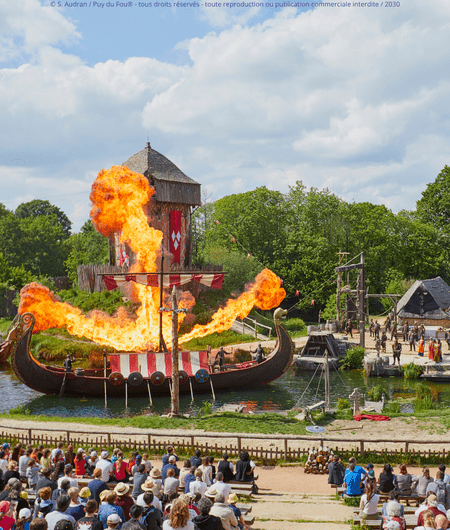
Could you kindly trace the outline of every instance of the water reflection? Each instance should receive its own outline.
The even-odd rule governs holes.
[[[100,398],[64,398],[60,399],[56,396],[45,396],[28,388],[16,378],[10,366],[6,364],[0,366],[0,389],[3,398],[0,402],[0,412],[7,412],[13,408],[21,406],[29,410],[31,414],[50,416],[72,417],[103,417],[112,418],[156,413],[160,414],[167,413],[170,409],[170,397],[153,397],[153,407],[151,407],[148,398],[128,398],[128,410],[125,409],[125,400],[120,398],[108,398],[108,408],[104,407],[104,400]],[[324,399],[324,380],[318,375],[312,378],[312,372],[299,372],[295,369],[290,369],[281,378],[261,388],[233,390],[217,394],[214,409],[224,404],[242,405],[248,410],[254,412],[284,410],[290,409],[297,404],[301,406],[313,404]],[[335,406],[339,398],[348,399],[354,388],[359,388],[362,393],[366,393],[372,388],[379,385],[384,388],[391,399],[395,397],[414,397],[416,388],[422,381],[391,377],[387,378],[365,378],[359,371],[345,372],[332,371],[330,375],[331,403]],[[202,407],[205,401],[211,402],[211,394],[194,395],[195,401],[193,406],[189,395],[180,395],[180,408],[182,412],[188,412]],[[438,396],[440,402],[450,404],[450,390],[446,384],[435,383],[430,385],[433,395]]]

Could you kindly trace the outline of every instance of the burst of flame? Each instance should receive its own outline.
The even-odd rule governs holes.
[[[67,326],[69,333],[89,338],[99,343],[123,351],[145,351],[159,343],[159,289],[136,284],[130,286],[134,297],[141,303],[135,317],[130,316],[122,306],[113,317],[95,309],[85,316],[80,309],[61,302],[48,288],[32,282],[22,289],[19,310],[21,314],[28,311],[36,316],[35,330],[40,331],[51,328]],[[150,226],[144,208],[155,192],[145,177],[119,165],[107,170],[102,170],[93,184],[90,197],[92,202],[91,217],[95,227],[104,236],[120,233],[120,242],[128,244],[135,254],[137,262],[130,272],[157,272],[163,233]],[[220,332],[230,328],[236,317],[244,318],[255,305],[264,310],[278,306],[286,294],[279,280],[270,270],[265,269],[257,277],[252,285],[237,300],[229,300],[225,307],[218,310],[210,323],[204,326],[195,326],[190,333],[180,338],[180,343],[215,332]],[[163,316],[163,334],[169,347],[171,341],[171,315],[166,312]],[[183,293],[179,307],[191,307],[195,302],[190,293]],[[181,313],[179,323],[184,319]]]

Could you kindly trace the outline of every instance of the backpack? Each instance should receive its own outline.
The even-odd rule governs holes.
[[[436,482],[436,487],[437,485],[436,492],[436,496],[439,504],[443,504],[445,507],[446,501],[446,487],[445,483],[442,483]]]

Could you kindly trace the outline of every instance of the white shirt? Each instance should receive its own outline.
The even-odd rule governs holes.
[[[200,493],[203,499],[205,497],[205,493],[208,487],[206,483],[202,481],[198,480],[194,480],[196,481],[191,481],[189,485],[189,489],[190,493]]]
[[[176,530],[190,530],[194,530],[194,524],[192,521],[188,521],[185,526],[181,527],[178,527]],[[166,519],[163,524],[163,530],[175,530],[175,529],[170,525],[169,519]]]
[[[205,485],[210,486],[212,482],[212,467],[210,466],[205,466],[201,465],[197,468],[202,471],[202,480],[207,484]]]
[[[158,499],[155,495],[151,504],[153,506],[163,512],[161,503],[159,499]],[[142,494],[137,497],[135,504],[136,504],[145,508],[145,503],[143,499],[144,495],[145,494]]]
[[[7,471],[8,467],[8,461],[5,459],[0,459],[0,469],[4,474]]]
[[[377,513],[378,513],[378,507],[379,495],[377,494],[373,494],[369,501],[367,498],[367,496],[365,493],[361,498],[361,503],[363,506],[362,510],[365,514],[369,515],[373,515]]]
[[[54,528],[56,524],[59,520],[68,520],[72,522],[72,523],[74,527],[76,522],[73,517],[64,513],[62,513],[58,511],[52,511],[45,516],[45,520],[47,521],[48,525],[48,530],[54,530]]]
[[[225,500],[226,502],[231,492],[231,485],[228,484],[221,481],[219,482],[220,481],[216,482],[214,486],[218,493],[222,494],[224,496]]]
[[[61,485],[62,481],[67,479],[68,480],[70,481],[70,487],[74,487],[78,488],[78,483],[76,479],[72,477],[69,477],[65,475],[64,476],[59,478],[57,481],[58,490],[59,489],[61,489]]]
[[[101,459],[97,462],[96,467],[96,469],[101,469],[102,471],[102,476],[101,480],[105,481],[103,482],[108,482],[110,479],[110,473],[114,471],[113,465],[110,461],[102,459]]]

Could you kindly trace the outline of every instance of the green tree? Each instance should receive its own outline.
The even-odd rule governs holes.
[[[54,216],[63,233],[66,237],[70,237],[72,223],[63,211],[56,206],[51,204],[49,201],[36,199],[19,205],[15,211],[15,216],[21,219],[32,218],[43,216]]]
[[[80,233],[71,235],[67,242],[69,254],[65,264],[68,276],[73,282],[77,283],[77,266],[84,264],[107,264],[109,261],[109,248],[108,239],[96,231],[91,221],[88,219],[81,229]]]
[[[445,165],[434,181],[428,184],[426,190],[422,193],[422,197],[416,204],[417,215],[421,220],[447,232],[449,231],[450,217],[450,167]]]

